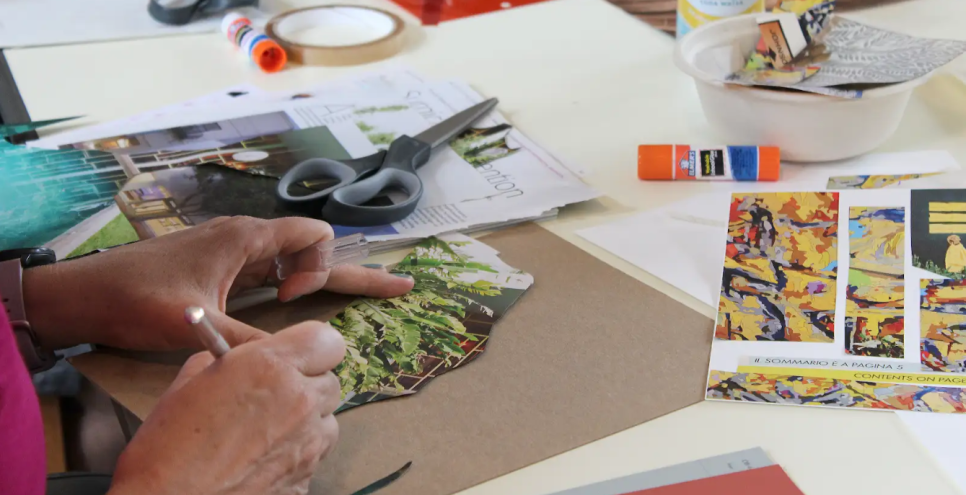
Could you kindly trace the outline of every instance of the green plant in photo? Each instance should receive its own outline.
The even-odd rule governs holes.
[[[461,134],[450,142],[450,146],[460,157],[475,167],[479,167],[486,164],[511,155],[517,152],[517,149],[511,149],[506,141],[506,137],[497,137],[513,128],[508,124],[500,124],[494,127],[478,129],[470,129]]]
[[[395,138],[395,133],[368,133],[366,135],[368,139],[373,145],[378,147],[383,146],[388,146],[392,143]]]
[[[394,106],[378,107],[367,107],[360,109],[356,110],[354,113],[359,115],[381,113],[392,112],[396,112],[408,109],[409,107],[406,105],[392,105]]]
[[[367,133],[373,131],[375,128],[362,121],[357,121],[356,125],[363,133]]]
[[[470,307],[492,317],[493,311],[473,299],[472,295],[497,296],[501,294],[501,286],[484,280],[466,281],[460,275],[480,272],[499,273],[489,265],[473,261],[452,249],[465,244],[430,238],[418,246],[394,269],[394,273],[407,274],[415,279],[415,288],[404,296],[388,299],[363,299],[356,301],[330,323],[342,333],[347,343],[346,358],[336,370],[341,382],[343,397],[349,392],[364,393],[384,387],[402,388],[396,377],[394,367],[404,373],[417,375],[423,372],[421,359],[426,355],[446,360],[466,354],[460,345],[463,340],[477,341],[476,337],[468,333],[461,321]]]
[[[913,266],[917,267],[936,274],[952,279],[958,280],[966,277],[966,273],[955,273],[947,271],[946,269],[939,266],[931,260],[925,260],[924,263],[918,255],[913,255]]]

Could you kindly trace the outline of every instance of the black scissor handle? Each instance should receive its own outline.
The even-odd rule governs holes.
[[[385,225],[401,220],[409,215],[415,210],[423,192],[422,183],[415,170],[427,162],[431,153],[431,146],[408,136],[402,136],[391,143],[382,167],[377,173],[372,176],[335,190],[330,196],[322,210],[322,218],[333,224],[351,226],[370,226]],[[364,204],[389,188],[403,190],[407,195],[406,199],[390,206],[365,206]]]
[[[314,158],[299,163],[285,173],[278,183],[276,192],[279,199],[288,206],[302,206],[318,202],[320,206],[334,191],[355,181],[359,174],[355,169],[339,161],[325,158]],[[319,180],[322,179],[333,179],[338,180],[337,184],[320,191],[305,195],[292,195],[289,191],[292,185],[309,180]]]
[[[380,168],[385,160],[386,151],[380,151],[372,155],[356,159],[341,161],[323,158],[314,158],[303,161],[288,170],[282,177],[276,188],[276,197],[286,207],[306,210],[311,214],[318,216],[328,196],[337,189],[353,182]],[[293,195],[289,192],[292,186],[304,181],[323,180],[337,180],[338,183],[323,190],[314,193],[303,195]]]

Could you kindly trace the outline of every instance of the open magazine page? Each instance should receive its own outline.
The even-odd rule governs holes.
[[[261,113],[77,142],[60,147],[111,152],[123,162],[132,178],[139,173],[144,175],[130,182],[118,196],[118,203],[141,237],[151,237],[190,227],[217,215],[248,214],[270,217],[292,214],[263,203],[273,196],[274,183],[205,168],[205,178],[216,172],[223,189],[203,191],[196,171],[174,170],[213,162],[237,170],[276,178],[303,159],[319,156],[341,159],[362,157],[386,148],[400,135],[415,135],[478,101],[480,96],[455,84],[419,85],[409,77],[400,77],[401,84],[386,92],[392,78],[369,78],[363,87],[381,87],[380,94],[404,95],[396,98],[375,97],[368,91],[325,91],[323,97],[308,93],[272,96],[278,101],[247,106]],[[362,230],[373,241],[420,237],[481,225],[538,216],[553,208],[595,197],[596,193],[551,155],[517,131],[495,111],[465,133],[435,151],[429,163],[419,170],[426,191],[415,214],[396,224],[359,229],[336,227],[340,235]],[[228,193],[235,189],[248,191],[243,196]],[[245,182],[238,187],[227,187],[227,183]],[[226,199],[238,197],[238,206]],[[391,192],[385,199],[394,200]]]

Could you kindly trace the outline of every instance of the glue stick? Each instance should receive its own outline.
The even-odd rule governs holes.
[[[264,72],[273,73],[281,70],[287,62],[287,55],[284,49],[275,41],[253,27],[249,19],[233,11],[224,17],[221,25],[222,31],[232,43],[241,48],[255,64],[259,66]]]
[[[778,147],[729,146],[699,148],[686,145],[641,145],[638,149],[638,177],[643,180],[723,180],[746,181],[775,181],[779,180],[780,160],[780,152]]]

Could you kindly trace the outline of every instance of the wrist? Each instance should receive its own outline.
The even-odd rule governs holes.
[[[78,328],[82,323],[73,309],[84,302],[80,300],[83,294],[71,276],[69,262],[28,268],[23,271],[22,285],[24,306],[27,319],[43,348],[49,350],[61,349],[84,343],[78,334]]]

